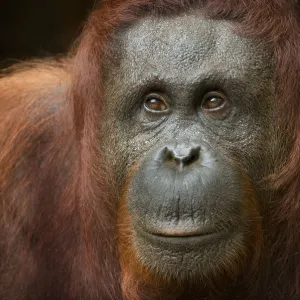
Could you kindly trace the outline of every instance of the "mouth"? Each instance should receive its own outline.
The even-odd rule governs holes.
[[[148,235],[148,238],[151,238],[150,234],[153,238],[154,239],[163,243],[180,244],[190,244],[201,243],[209,240],[218,238],[218,237],[222,236],[222,233],[218,232],[219,233],[214,233],[198,235],[180,235],[176,236],[164,235],[155,235],[147,233],[145,234]]]
[[[208,241],[212,239],[214,240],[222,238],[223,239],[229,232],[224,232],[209,230],[195,230],[173,231],[172,232],[164,231],[154,232],[137,228],[137,233],[144,238],[154,243],[171,244],[185,245],[192,244],[197,244],[202,243]]]

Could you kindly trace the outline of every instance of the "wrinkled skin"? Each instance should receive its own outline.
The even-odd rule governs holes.
[[[241,37],[234,32],[234,23],[208,20],[195,13],[169,18],[148,18],[118,32],[113,44],[115,51],[106,67],[104,85],[107,122],[103,121],[103,131],[111,133],[104,136],[103,148],[123,192],[120,196],[130,216],[130,228],[133,233],[131,243],[135,245],[135,258],[155,276],[184,281],[192,281],[221,276],[235,278],[252,265],[259,254],[263,233],[262,222],[268,196],[262,189],[261,181],[273,165],[275,137],[273,130],[275,122],[272,103],[274,96],[273,73],[273,59],[270,51],[263,45]],[[205,110],[207,95],[220,96],[225,106],[213,111]],[[163,99],[164,111],[151,111],[147,105],[149,99]]]

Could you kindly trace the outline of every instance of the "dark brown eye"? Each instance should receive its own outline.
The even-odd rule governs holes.
[[[205,95],[202,104],[202,109],[205,111],[209,112],[213,112],[221,110],[225,107],[226,103],[226,98],[220,93],[216,92],[212,92]]]
[[[145,108],[151,111],[158,112],[162,112],[167,111],[169,107],[163,97],[160,95],[153,94],[153,95],[148,95],[144,103]]]

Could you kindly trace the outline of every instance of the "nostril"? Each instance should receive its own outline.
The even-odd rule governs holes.
[[[195,162],[199,159],[200,153],[200,147],[195,147],[197,148],[192,148],[190,151],[189,155],[183,158],[183,162],[185,165],[189,165]]]
[[[166,156],[166,160],[168,161],[172,161],[177,162],[176,157],[176,156],[173,150],[171,150],[168,148],[167,147]]]

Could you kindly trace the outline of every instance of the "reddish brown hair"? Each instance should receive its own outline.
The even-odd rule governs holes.
[[[276,85],[278,122],[279,132],[290,136],[290,145],[285,145],[289,151],[284,164],[269,177],[271,187],[279,197],[272,199],[270,211],[265,217],[265,227],[269,235],[265,242],[268,247],[264,263],[251,280],[247,278],[248,295],[254,300],[268,294],[269,289],[279,286],[277,292],[289,299],[300,299],[300,176],[299,172],[300,158],[300,54],[300,10],[294,0],[149,0],[116,0],[104,3],[103,9],[93,12],[88,21],[69,71],[69,62],[65,63],[59,71],[49,63],[40,65],[33,73],[20,73],[0,82],[1,97],[8,103],[21,96],[26,100],[14,107],[7,108],[0,129],[0,135],[7,137],[0,140],[0,162],[1,214],[0,225],[3,229],[0,235],[2,252],[0,294],[1,299],[98,299],[122,299],[120,280],[121,276],[117,253],[116,215],[117,205],[107,187],[104,164],[97,144],[99,140],[97,123],[103,107],[102,66],[108,52],[110,43],[117,28],[134,22],[148,15],[175,15],[190,9],[199,8],[210,18],[235,20],[239,34],[263,41],[273,47],[276,63]],[[145,299],[137,289],[131,297]],[[51,77],[52,85],[48,86],[48,78],[40,78],[41,74]],[[58,103],[59,109],[54,106],[58,95],[64,104]],[[30,83],[29,78],[39,78]],[[46,97],[47,101],[35,101]],[[15,82],[18,87],[12,92]]]

